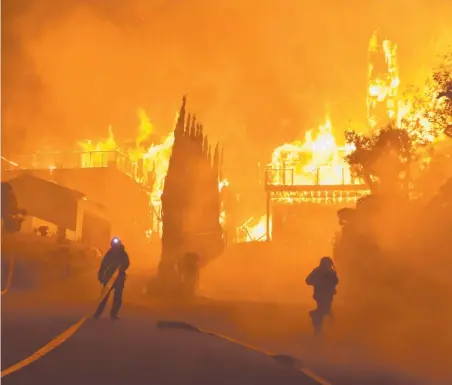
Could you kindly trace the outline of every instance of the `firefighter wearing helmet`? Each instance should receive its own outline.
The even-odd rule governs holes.
[[[339,282],[333,261],[330,257],[325,256],[321,258],[319,266],[314,269],[306,278],[306,284],[314,287],[314,293],[313,297],[318,307],[314,310],[310,311],[310,315],[315,333],[320,334],[322,330],[323,322],[325,316],[330,315],[334,296],[336,293],[336,287]]]
[[[93,317],[97,319],[102,315],[107,303],[111,292],[113,291],[113,302],[109,317],[113,320],[118,320],[118,313],[122,304],[122,299],[127,270],[130,264],[129,257],[122,242],[118,237],[114,237],[111,241],[110,246],[111,246],[103,258],[98,273],[98,278],[101,284],[105,287],[112,278],[116,270],[118,270],[118,274],[110,289],[105,295],[103,299],[100,303]]]

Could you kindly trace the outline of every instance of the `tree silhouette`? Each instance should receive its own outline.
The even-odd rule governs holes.
[[[354,150],[346,157],[346,161],[354,172],[365,181],[374,195],[389,194],[406,194],[409,181],[409,168],[413,153],[412,143],[406,130],[396,128],[389,126],[369,136],[359,134],[354,131],[349,131],[345,134],[347,142],[354,145]]]
[[[215,257],[221,253],[224,247],[223,232],[219,221],[220,215],[220,193],[219,189],[220,151],[218,144],[212,154],[207,137],[203,133],[203,127],[194,117],[186,113],[186,98],[184,97],[174,132],[174,143],[162,195],[162,252],[159,270],[159,276],[169,283],[178,283],[177,264],[186,252],[193,252],[199,255],[201,263]]]
[[[442,65],[437,69],[433,73],[434,90],[435,90],[437,100],[439,101],[438,106],[433,114],[428,115],[429,120],[435,125],[442,128],[447,136],[452,137],[452,52],[445,55]]]

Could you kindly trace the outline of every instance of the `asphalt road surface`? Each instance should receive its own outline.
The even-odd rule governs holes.
[[[106,316],[97,321],[89,318],[63,342],[33,362],[14,372],[4,376],[4,371],[29,357],[94,310],[101,290],[91,277],[86,276],[67,283],[31,293],[10,291],[2,297],[2,348],[1,357],[3,385],[25,385],[29,384],[66,385],[123,385],[127,384],[142,385],[156,384],[161,385],[195,384],[228,385],[292,385],[328,385],[433,385],[433,383],[416,381],[371,363],[360,354],[353,366],[342,362],[323,359],[324,346],[307,335],[278,333],[255,320],[278,313],[277,308],[256,304],[225,304],[206,301],[198,305],[169,306],[151,302],[141,297],[146,277],[132,277],[128,280],[125,301],[120,320],[112,322]],[[257,350],[219,336],[205,333],[204,328],[258,346]],[[161,323],[168,320],[185,322],[203,329],[201,333],[187,328],[185,324]],[[272,357],[267,350],[275,352],[281,356]]]

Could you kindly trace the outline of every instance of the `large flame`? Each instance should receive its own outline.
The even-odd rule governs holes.
[[[110,152],[118,150],[118,147],[115,140],[111,124],[108,128],[108,136],[106,140],[98,142],[94,144],[91,140],[81,140],[77,142],[82,151],[80,160],[82,168],[99,167],[104,167],[106,159],[108,162],[108,156]]]
[[[436,110],[440,108],[443,101],[437,99],[437,93],[433,87],[427,86],[421,96],[399,95],[400,82],[397,55],[397,45],[387,39],[380,42],[376,32],[370,38],[368,49],[368,60],[367,113],[367,124],[371,131],[379,129],[389,124],[407,130],[415,146],[422,146],[442,139],[445,135],[438,135],[442,127],[436,127],[429,118]],[[325,124],[320,126],[316,132],[308,131],[305,136],[304,141],[296,141],[279,146],[273,152],[271,166],[272,171],[267,177],[267,183],[281,185],[335,185],[360,183],[353,178],[349,167],[344,160],[345,156],[353,150],[353,146],[349,144],[337,145],[338,141],[333,132],[331,121],[327,118]],[[266,220],[264,215],[257,223],[251,218],[243,225],[247,241],[265,240]]]
[[[377,36],[377,32],[374,32],[369,43],[368,81],[367,100],[368,123],[371,129],[375,129],[377,125],[388,118],[391,120],[396,118],[397,112],[397,98],[400,84],[398,64],[397,63],[397,45],[389,40],[384,40],[380,43]]]
[[[149,142],[154,132],[152,123],[143,109],[139,109],[138,112],[139,123],[137,136],[135,141],[135,145],[124,148],[120,148],[115,139],[112,127],[108,127],[108,137],[95,143],[91,140],[78,141],[78,145],[82,149],[81,158],[81,163],[82,167],[104,167],[109,159],[113,161],[117,159],[117,153],[121,154],[132,162],[134,171],[131,172],[138,183],[145,184],[150,183],[153,202],[160,202],[160,197],[163,191],[163,185],[167,170],[172,147],[174,140],[174,136],[172,132],[162,139],[161,143],[157,144]]]
[[[345,161],[345,156],[353,150],[353,146],[348,144],[340,145],[334,135],[330,119],[327,117],[325,123],[314,130],[306,131],[304,141],[296,141],[284,144],[274,149],[272,156],[272,161],[267,171],[267,183],[274,185],[346,185],[360,182],[352,177],[349,166]],[[238,230],[237,238],[241,241],[267,241],[267,220],[265,214],[257,220],[253,217],[247,220]],[[272,221],[270,221],[268,230],[271,235]]]
[[[271,169],[273,170],[269,176],[271,184],[294,185],[331,185],[350,184],[353,182],[349,167],[344,160],[345,155],[349,153],[352,149],[350,145],[339,146],[335,137],[332,131],[331,121],[327,117],[325,124],[320,126],[316,132],[311,130],[306,132],[304,141],[297,141],[285,144],[276,148],[273,152],[272,156]]]
[[[139,108],[138,113],[139,123],[137,135],[133,146],[122,148],[116,143],[111,125],[108,130],[108,136],[105,140],[95,143],[91,140],[78,141],[78,145],[82,149],[81,158],[81,163],[82,167],[106,167],[108,162],[115,161],[120,169],[123,162],[129,162],[130,165],[122,170],[135,179],[137,183],[143,184],[149,187],[150,209],[158,218],[160,217],[161,201],[164,185],[165,178],[167,173],[171,152],[174,142],[174,134],[173,132],[162,138],[161,143],[155,144],[150,142],[154,133],[153,125],[145,111]],[[161,222],[156,229],[148,229],[145,233],[149,238],[153,233],[161,231]],[[227,180],[220,180],[219,185],[220,192],[228,184]],[[222,209],[220,216],[220,223],[224,223],[225,213]],[[175,122],[177,121],[178,115],[176,113]]]
[[[259,241],[259,242],[267,240],[267,218],[265,214],[261,216],[256,218],[252,217],[247,220],[244,224],[237,229],[237,237],[236,235],[237,242],[252,242]],[[271,216],[270,218],[269,223],[269,232],[271,235],[272,225]]]
[[[367,102],[368,124],[371,129],[379,129],[378,124],[384,126],[390,123],[397,127],[407,130],[415,146],[424,145],[445,138],[439,134],[441,127],[435,125],[429,118],[441,105],[445,101],[437,99],[437,92],[431,84],[426,85],[423,90],[416,95],[407,94],[403,95],[399,94],[400,82],[397,55],[397,45],[388,39],[379,42],[376,31],[372,36],[369,43],[369,52]]]
[[[408,95],[400,95],[400,80],[397,59],[397,45],[387,39],[380,42],[375,32],[369,42],[368,82],[366,99],[367,105],[367,126],[374,131],[390,123],[407,130],[416,145],[425,145],[442,139],[437,133],[441,131],[428,117],[442,106],[443,100],[437,98],[438,92],[429,84],[419,98]],[[345,185],[357,183],[344,159],[353,149],[352,145],[344,143],[335,136],[331,121],[327,117],[325,123],[314,130],[308,131],[303,139],[281,145],[274,149],[271,159],[270,171],[267,175],[267,183],[277,185]],[[81,167],[105,167],[112,163],[140,183],[149,187],[150,208],[159,218],[164,182],[174,140],[172,132],[156,143],[152,143],[154,128],[144,109],[138,109],[139,126],[135,142],[132,146],[118,146],[114,136],[112,126],[108,127],[108,136],[105,140],[95,143],[91,140],[79,141]],[[239,229],[243,236],[237,237],[247,241],[266,240],[266,217],[258,215],[249,219]],[[219,191],[229,183],[225,180],[219,182]],[[46,165],[52,173],[55,166],[53,162]],[[225,219],[225,213],[223,209],[220,218],[221,224]],[[315,202],[322,202],[321,198],[316,198]],[[150,229],[147,234],[153,234]]]

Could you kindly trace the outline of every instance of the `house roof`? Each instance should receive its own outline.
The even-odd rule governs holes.
[[[24,174],[7,181],[12,187],[17,199],[19,207],[25,209],[29,215],[35,216],[71,230],[75,230],[76,226],[78,201],[85,196],[83,193],[68,188],[51,181],[39,178],[29,174]]]
[[[61,193],[67,194],[78,200],[86,196],[85,194],[77,190],[71,189],[56,182],[36,176],[31,173],[25,172],[13,178],[6,181],[12,185],[25,181],[25,183],[34,183],[39,184],[42,186],[46,185],[48,188],[53,189]]]

